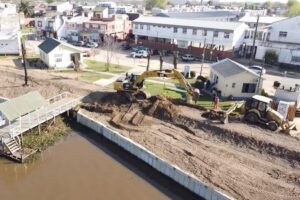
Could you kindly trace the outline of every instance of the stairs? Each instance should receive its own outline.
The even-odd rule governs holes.
[[[21,151],[21,147],[14,138],[9,139],[8,141],[4,142],[4,143],[8,150],[11,154],[16,156],[16,151],[17,153],[20,149]]]

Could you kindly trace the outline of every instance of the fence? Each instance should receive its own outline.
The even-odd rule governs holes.
[[[105,126],[105,125],[90,118],[79,111],[77,114],[77,122],[88,127],[98,133],[102,135],[109,140],[113,142],[122,148],[151,166],[155,169],[196,194],[201,197],[208,200],[226,200],[233,199],[221,193],[206,185],[192,175],[182,170],[178,167],[167,162],[146,149],[142,146],[136,143],[130,139],[123,136],[119,133]]]

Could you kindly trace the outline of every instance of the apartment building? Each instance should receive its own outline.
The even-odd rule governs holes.
[[[158,48],[166,50],[178,50],[181,52],[187,52],[195,55],[196,56],[200,56],[204,53],[207,59],[207,56],[214,57],[232,57],[234,53],[243,42],[244,37],[244,33],[248,28],[247,24],[236,22],[229,22],[211,21],[184,19],[180,19],[161,17],[147,17],[143,16],[133,21],[133,33],[135,36],[135,42],[154,48]]]

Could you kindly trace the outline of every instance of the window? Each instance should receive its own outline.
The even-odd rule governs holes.
[[[186,34],[187,33],[187,29],[185,28],[183,28],[182,31],[183,34]]]
[[[138,29],[138,24],[135,24],[135,29]]]
[[[242,93],[255,93],[256,88],[256,84],[248,83],[244,83],[242,89]]]
[[[62,54],[54,54],[55,60],[55,62],[62,62]]]
[[[150,30],[150,25],[147,25],[147,30]]]
[[[140,24],[140,28],[142,31],[143,27],[143,24]]]
[[[236,87],[236,83],[232,83],[232,88],[235,88]]]
[[[56,58],[55,62],[56,60],[57,64],[58,62],[62,62],[62,58]]]
[[[174,27],[173,30],[174,33],[177,33],[178,31],[177,27]]]
[[[230,33],[228,32],[224,32],[224,38],[229,38],[230,37]]]
[[[218,37],[219,32],[218,31],[214,31],[213,36],[214,37]]]
[[[279,37],[287,37],[287,32],[284,31],[280,31],[279,33]]]
[[[53,27],[53,22],[49,21],[48,24],[49,27]]]
[[[292,56],[292,60],[291,58],[292,62],[300,63],[300,56]]]
[[[207,30],[203,30],[202,35],[203,36],[207,36]]]
[[[38,27],[42,27],[42,21],[38,21]]]
[[[196,35],[197,33],[197,29],[193,29],[193,35]]]

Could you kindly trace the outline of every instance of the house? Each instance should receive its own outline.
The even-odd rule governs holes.
[[[211,65],[211,71],[210,75],[211,87],[219,91],[221,96],[224,97],[232,96],[236,98],[249,98],[253,96],[256,92],[261,90],[263,82],[263,78],[259,82],[259,74],[252,71],[243,65],[229,59],[224,59],[220,61]]]
[[[90,21],[90,18],[85,16],[80,15],[66,20],[66,37],[68,41],[73,42],[77,42],[82,40],[82,38],[80,36],[81,33],[84,29],[83,24],[86,22]]]
[[[64,22],[63,16],[55,12],[49,12],[49,11],[44,14],[35,16],[35,27],[37,31],[37,35],[40,37],[53,37],[57,38],[58,36],[58,34],[57,34],[59,30],[62,26]]]
[[[65,11],[71,10],[73,9],[73,5],[68,1],[64,2],[55,2],[48,4],[47,8],[45,9],[48,11],[56,12],[61,13]]]
[[[133,21],[133,33],[135,36],[135,42],[154,48],[158,48],[172,51],[177,50],[183,53],[189,53],[199,57],[205,53],[205,57],[224,57],[232,57],[234,52],[239,48],[243,41],[245,31],[248,27],[246,24],[237,22],[230,22],[212,21],[185,19],[179,19],[164,17],[148,17],[142,16]]]
[[[46,40],[38,46],[40,54],[40,59],[50,68],[63,68],[74,67],[74,65],[79,63],[81,62],[83,57],[82,55],[82,51],[79,49],[73,46],[55,39],[53,38],[46,38]]]
[[[267,50],[275,50],[278,55],[278,62],[281,63],[293,65],[300,67],[300,15],[295,17],[289,18],[275,22],[268,27],[268,33],[267,37],[263,40],[257,42],[257,48],[255,58],[262,61]]]
[[[285,17],[281,17],[265,16],[261,16],[259,19],[258,26],[268,26],[276,22],[282,20],[287,18]],[[257,16],[249,16],[247,15],[238,20],[241,22],[245,23],[251,28],[255,28],[257,21]]]

